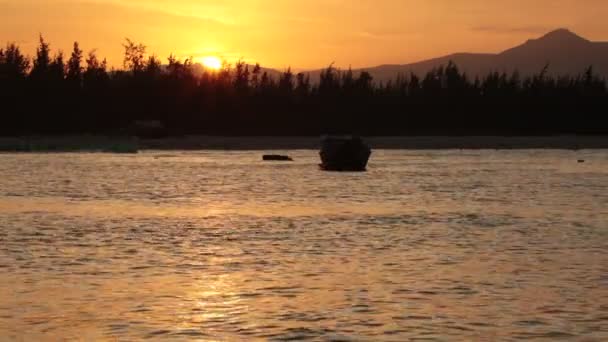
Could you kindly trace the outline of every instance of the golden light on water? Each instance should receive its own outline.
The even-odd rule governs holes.
[[[200,57],[200,61],[203,66],[208,69],[213,70],[218,70],[222,68],[223,62],[219,57],[215,56],[206,56],[201,58]]]

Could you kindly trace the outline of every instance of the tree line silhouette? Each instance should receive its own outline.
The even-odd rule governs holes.
[[[120,70],[109,69],[106,60],[101,60],[93,50],[86,55],[76,42],[69,57],[60,52],[52,55],[49,44],[41,37],[35,56],[31,59],[25,56],[16,44],[8,44],[0,50],[0,135],[42,135],[97,134],[121,135],[145,132],[138,128],[137,122],[158,122],[162,128],[151,135],[205,134],[210,135],[312,135],[344,133],[366,135],[492,135],[608,134],[608,92],[605,80],[596,75],[591,67],[576,76],[550,76],[548,65],[533,76],[521,76],[517,73],[494,72],[482,77],[469,77],[453,63],[433,69],[425,75],[397,75],[393,81],[376,83],[369,72],[356,73],[351,70],[339,70],[331,66],[323,70],[318,81],[312,82],[309,75],[293,72],[288,69],[275,78],[258,65],[252,66],[238,61],[234,66],[226,65],[220,70],[204,70],[190,59],[181,60],[172,55],[165,64],[154,55],[147,55],[145,46],[129,40],[125,41],[124,68]]]

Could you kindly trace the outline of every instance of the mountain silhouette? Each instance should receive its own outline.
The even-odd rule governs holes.
[[[593,66],[595,72],[604,78],[608,78],[608,42],[592,42],[566,29],[558,29],[539,38],[529,40],[523,44],[509,49],[497,54],[469,53],[457,53],[410,64],[396,65],[383,65],[375,67],[354,70],[355,72],[368,71],[377,82],[385,82],[395,78],[398,74],[405,75],[412,73],[422,76],[435,67],[446,65],[451,61],[471,77],[482,76],[494,71],[511,73],[516,70],[523,76],[539,72],[548,64],[548,73],[552,75],[577,75],[585,71],[589,66]],[[320,71],[316,70],[310,72],[312,81],[318,80]]]

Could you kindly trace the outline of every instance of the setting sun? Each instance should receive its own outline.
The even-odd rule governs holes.
[[[207,56],[200,59],[201,62],[205,68],[214,70],[218,70],[222,67],[223,63],[221,59],[215,56]]]

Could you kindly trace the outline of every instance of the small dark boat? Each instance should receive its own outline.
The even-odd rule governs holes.
[[[320,155],[322,163],[320,166],[324,171],[336,171],[359,172],[365,171],[367,164],[372,152],[369,146],[365,144],[360,137],[326,137],[322,138]]]
[[[264,155],[263,158],[264,161],[292,161],[294,160],[290,157],[285,155]]]

